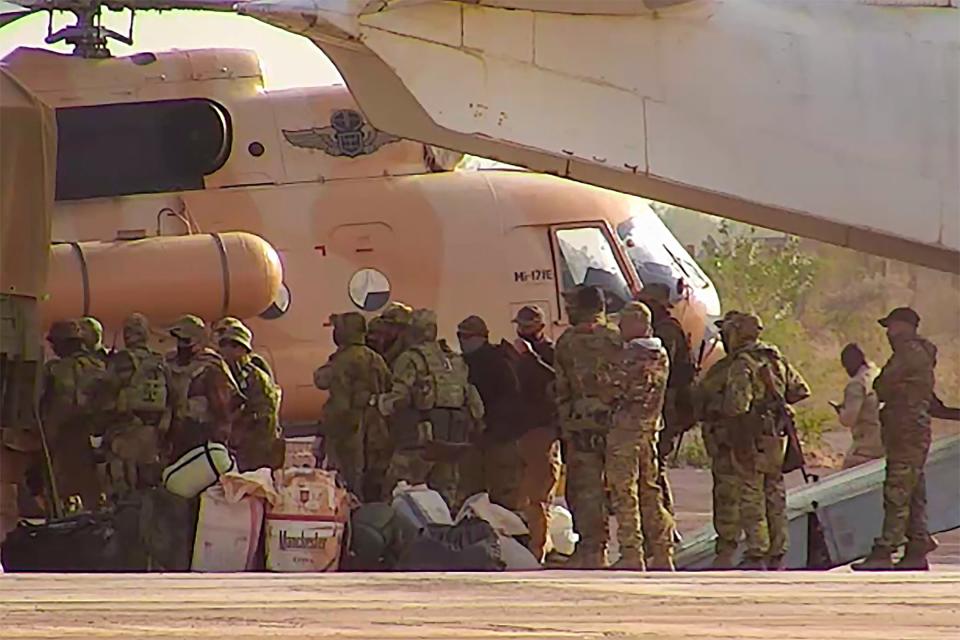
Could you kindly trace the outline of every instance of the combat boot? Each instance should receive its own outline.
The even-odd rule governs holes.
[[[602,569],[607,568],[608,564],[606,549],[605,547],[597,548],[586,548],[579,544],[570,559],[566,564],[564,568],[585,570]]]
[[[646,566],[642,552],[635,549],[622,549],[621,556],[610,568],[614,570],[633,571],[646,571]]]
[[[672,553],[668,552],[659,552],[652,555],[647,563],[647,571],[656,571],[671,572],[676,571]]]
[[[925,540],[918,542],[910,541],[906,546],[905,552],[902,558],[894,565],[894,569],[900,571],[928,571],[930,567],[926,556],[939,546],[931,536]]]
[[[752,556],[744,556],[737,568],[740,570],[747,570],[749,571],[758,570],[762,571],[767,569],[766,559],[764,557]]]
[[[734,559],[736,552],[736,548],[725,548],[717,550],[711,569],[719,571],[732,570],[734,567]]]
[[[894,569],[891,557],[892,551],[889,547],[875,546],[864,560],[851,565],[851,569],[855,571],[888,571]]]

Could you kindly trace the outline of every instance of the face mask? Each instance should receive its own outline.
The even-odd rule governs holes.
[[[176,349],[176,358],[182,362],[188,361],[193,355],[193,350],[192,346],[188,343],[184,342],[178,342]]]
[[[335,345],[339,347],[343,345],[343,337],[341,328],[339,326],[335,326],[333,330],[333,338]]]
[[[475,337],[459,338],[461,349],[462,352],[466,354],[474,352],[484,345],[486,341],[485,337],[473,336]]]

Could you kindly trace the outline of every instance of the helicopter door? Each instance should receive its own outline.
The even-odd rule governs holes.
[[[584,225],[551,227],[551,234],[557,278],[558,308],[566,321],[562,293],[572,290],[578,285],[599,286],[605,293],[608,311],[618,312],[626,302],[633,299],[633,279],[618,254],[610,233],[602,221]]]

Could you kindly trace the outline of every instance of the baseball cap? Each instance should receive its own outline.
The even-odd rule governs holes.
[[[895,321],[902,322],[909,324],[915,328],[919,326],[920,322],[920,318],[916,311],[909,307],[898,307],[889,312],[887,316],[878,320],[879,324],[884,327],[888,327],[890,323]]]

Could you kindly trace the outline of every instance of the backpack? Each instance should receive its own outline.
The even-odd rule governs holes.
[[[131,352],[135,370],[128,388],[128,406],[131,411],[161,412],[166,410],[168,405],[168,378],[165,364],[160,355],[151,353],[145,357],[141,357]]]

